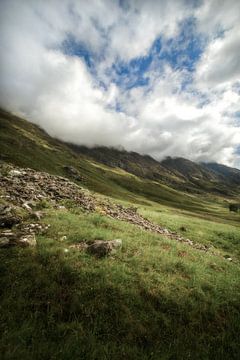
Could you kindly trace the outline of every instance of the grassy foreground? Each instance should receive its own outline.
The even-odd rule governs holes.
[[[240,270],[237,260],[236,243],[240,241],[238,227],[230,223],[226,224],[192,217],[184,212],[171,214],[171,208],[152,206],[142,207],[138,210],[151,218],[178,230],[179,225],[185,225],[190,233],[186,235],[199,242],[214,242],[214,233],[233,234],[234,241],[225,240],[228,244],[227,254],[232,254],[234,262],[229,262],[221,256],[214,256],[158,235],[141,230],[131,224],[111,219],[97,213],[88,214],[68,203],[66,210],[56,210],[50,207],[45,209],[45,217],[43,221],[51,225],[47,233],[37,238],[37,247],[33,249],[4,249],[0,250],[1,292],[1,335],[0,346],[3,359],[63,359],[84,359],[88,360],[109,359],[238,359],[240,355],[238,340],[240,329]],[[113,257],[98,259],[69,246],[85,240],[102,239],[109,240],[120,237],[123,241],[123,249]],[[223,256],[226,252],[222,243],[215,242],[214,245]]]

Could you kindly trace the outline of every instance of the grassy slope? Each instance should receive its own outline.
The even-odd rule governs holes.
[[[51,227],[46,235],[37,237],[38,246],[35,250],[21,249],[4,250],[0,251],[1,289],[5,289],[2,298],[1,340],[0,345],[5,359],[92,359],[186,359],[237,359],[239,355],[238,345],[240,300],[239,283],[240,270],[236,263],[230,263],[222,258],[209,255],[163,237],[140,230],[134,226],[96,214],[87,214],[71,206],[67,211],[47,209],[45,220]],[[69,248],[69,245],[85,240],[119,238],[123,238],[123,250],[112,258],[98,260],[85,253]]]
[[[5,290],[1,296],[1,323],[0,328],[2,335],[0,346],[5,359],[141,359],[239,359],[238,339],[240,319],[239,257],[240,229],[240,214],[229,214],[223,198],[202,198],[182,193],[156,183],[139,179],[120,170],[89,162],[86,158],[74,156],[65,146],[49,137],[34,126],[1,112],[0,133],[1,153],[8,156],[7,160],[21,166],[29,166],[64,176],[63,165],[74,165],[85,178],[83,185],[99,193],[111,196],[126,205],[133,202],[143,215],[178,232],[182,225],[188,230],[183,235],[201,243],[213,244],[221,254],[227,254],[235,260],[231,263],[222,258],[202,252],[163,237],[140,230],[132,225],[109,219],[99,214],[87,214],[69,204],[67,211],[57,211],[51,208],[45,209],[46,215],[43,221],[52,225],[45,236],[38,236],[36,249],[0,250],[1,289]],[[69,249],[69,245],[85,240],[123,238],[123,250],[112,258],[97,260],[83,252]],[[67,239],[61,240],[65,234]]]

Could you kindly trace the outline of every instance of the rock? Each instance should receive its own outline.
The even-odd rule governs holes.
[[[20,218],[16,216],[14,216],[10,214],[8,215],[0,215],[0,228],[10,228],[19,223],[20,222]]]
[[[113,239],[115,240],[111,240],[110,243],[110,244],[112,248],[111,253],[113,254],[117,252],[117,250],[121,249],[122,247],[122,240],[120,239]]]
[[[0,205],[0,215],[6,215],[6,214],[11,212],[13,208],[11,206],[5,205]]]
[[[96,256],[97,257],[101,258],[102,257],[108,256],[108,255],[116,253],[117,249],[121,248],[122,244],[122,240],[120,239],[115,239],[117,240],[107,241],[99,240],[95,240],[92,244],[87,247],[87,251],[91,254]]]
[[[29,212],[31,213],[32,212],[32,208],[28,205],[29,204],[25,202],[22,206],[24,208]]]
[[[43,212],[39,211],[36,211],[32,213],[32,217],[37,220],[40,221],[43,216]]]
[[[77,169],[72,166],[64,166],[64,169],[68,174],[69,175],[75,179],[75,180],[82,181],[83,179],[83,177],[79,175],[79,173]]]
[[[109,255],[111,251],[111,247],[108,241],[97,240],[86,248],[88,249],[87,250],[90,254],[95,255],[95,256],[100,258]]]
[[[9,175],[12,176],[20,176],[25,174],[26,173],[18,170],[13,169],[9,171]]]
[[[28,235],[21,237],[19,241],[18,242],[19,245],[23,247],[36,246],[36,242],[35,235],[33,234],[29,235]]]
[[[1,237],[3,238],[0,238],[0,248],[6,248],[10,246],[11,246],[11,242],[10,242],[9,238],[5,237]]]

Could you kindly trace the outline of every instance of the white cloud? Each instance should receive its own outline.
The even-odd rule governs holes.
[[[227,1],[223,2],[216,14],[214,21],[210,21],[216,5],[215,0],[204,2],[198,10],[189,6],[189,2],[181,1],[131,1],[125,9],[118,6],[117,2],[108,0],[102,1],[57,1],[3,0],[0,4],[1,19],[0,26],[1,36],[0,105],[10,110],[18,113],[39,124],[52,135],[64,140],[87,145],[122,145],[127,149],[150,154],[159,159],[167,155],[182,156],[196,160],[218,161],[228,164],[237,165],[239,160],[235,153],[236,148],[240,141],[240,128],[233,124],[233,113],[239,111],[239,93],[234,85],[239,79],[239,29],[236,2],[232,1],[232,9],[228,10]],[[195,16],[198,30],[204,32],[208,42],[206,49],[197,66],[193,82],[183,93],[182,82],[192,76],[187,69],[173,70],[168,63],[159,64],[157,59],[147,73],[149,80],[149,86],[124,90],[113,82],[112,74],[106,71],[120,59],[125,62],[137,56],[142,56],[148,52],[154,40],[160,35],[166,38],[177,36],[179,29],[179,22],[191,15]],[[70,34],[96,55],[96,76],[91,74],[83,59],[77,57],[64,55],[61,51],[62,43]],[[225,31],[221,38],[215,38],[220,29]],[[100,87],[99,81],[104,81],[108,88]],[[207,99],[207,103],[202,103],[202,97]],[[121,112],[115,110],[117,105]]]

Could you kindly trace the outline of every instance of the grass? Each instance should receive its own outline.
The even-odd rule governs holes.
[[[156,223],[181,234],[185,237],[189,238],[195,242],[214,247],[223,251],[225,255],[234,256],[238,259],[240,259],[240,218],[239,214],[230,215],[226,212],[224,220],[220,220],[218,216],[209,216],[206,208],[206,213],[201,216],[199,214],[195,214],[178,209],[174,209],[162,206],[156,205],[154,206],[140,207],[141,214]],[[180,230],[183,226],[186,231]]]
[[[124,359],[237,359],[239,355],[238,343],[240,290],[238,281],[240,274],[238,265],[160,236],[143,231],[130,224],[108,218],[96,213],[89,214],[71,206],[67,211],[45,208],[46,215],[44,221],[52,225],[44,236],[38,236],[36,249],[13,249],[0,251],[1,288],[5,290],[1,295],[2,316],[0,329],[2,334],[0,344],[4,359]],[[113,257],[98,260],[83,251],[75,250],[69,246],[87,240],[108,239],[123,238],[123,249]]]
[[[229,214],[227,199],[209,194],[203,196],[184,193],[153,181],[141,179],[126,172],[93,163],[83,156],[77,155],[59,141],[53,139],[32,124],[1,111],[0,116],[0,132],[1,154],[5,160],[16,165],[65,176],[64,165],[74,166],[85,179],[79,184],[104,197],[127,206],[136,206],[141,214],[154,222],[162,225],[196,242],[214,246],[220,256],[215,256],[153,233],[146,232],[131,224],[111,219],[99,213],[86,213],[69,201],[65,202],[66,210],[56,210],[48,203],[43,201],[37,205],[46,213],[43,221],[51,225],[46,234],[37,237],[37,247],[33,249],[22,249],[16,248],[0,250],[0,293],[1,298],[0,341],[2,359],[51,360],[82,359],[90,360],[127,359],[178,360],[182,359],[217,360],[240,359],[238,337],[240,330],[240,277],[239,258],[240,214]],[[123,241],[123,249],[112,257],[97,259],[82,251],[70,247],[75,244],[96,239],[109,240],[120,237]],[[31,221],[26,211],[20,210],[25,222]],[[224,259],[224,255],[232,257],[232,263]],[[185,227],[187,231],[181,231],[180,227]]]

